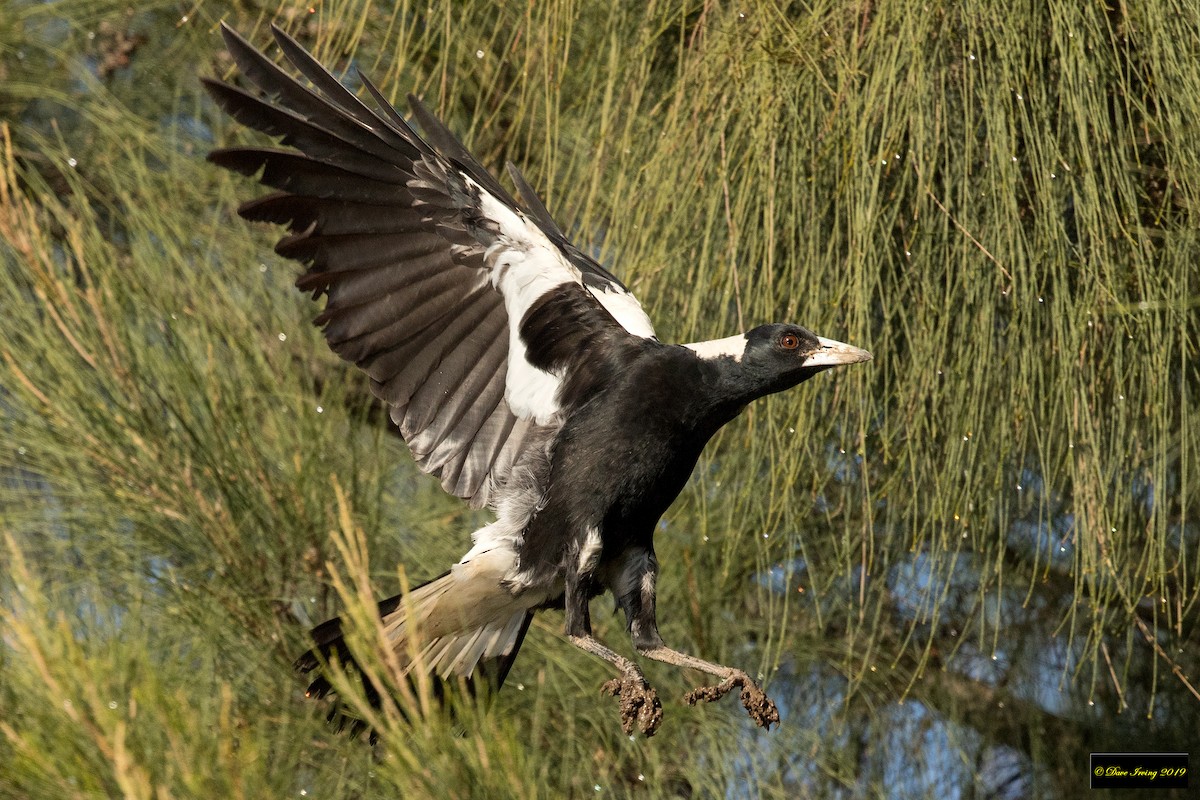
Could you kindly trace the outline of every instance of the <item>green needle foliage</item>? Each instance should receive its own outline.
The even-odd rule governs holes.
[[[1188,749],[1200,704],[1200,135],[1200,11],[1186,3],[816,2],[325,2],[312,4],[15,2],[0,17],[0,725],[0,797],[604,797],[1085,796],[1088,751]],[[672,644],[762,673],[785,716],[778,731],[753,730],[734,700],[692,709],[675,702],[700,677],[649,665],[668,717],[654,739],[621,736],[615,705],[597,692],[608,671],[558,637],[560,616],[540,616],[503,692],[486,705],[433,703],[427,686],[395,682],[370,601],[437,574],[461,555],[480,520],[416,470],[360,375],[330,354],[310,320],[317,307],[290,287],[298,268],[272,254],[276,231],[243,223],[233,210],[260,190],[203,162],[209,148],[247,139],[200,91],[197,75],[233,76],[215,26],[223,19],[259,45],[275,20],[357,87],[356,66],[396,97],[421,93],[488,165],[520,164],[561,222],[637,292],[666,342],[712,338],[778,319],[872,349],[876,358],[757,404],[718,436],[658,535],[663,632]],[[378,745],[333,730],[290,668],[312,623],[347,613],[366,669],[398,695],[376,711],[346,675],[342,702],[376,727]],[[599,635],[626,650],[623,620],[599,613]]]

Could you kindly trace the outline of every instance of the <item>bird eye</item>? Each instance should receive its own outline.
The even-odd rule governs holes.
[[[792,350],[797,349],[800,343],[799,339],[796,335],[788,333],[781,336],[779,342],[780,347],[786,350]]]

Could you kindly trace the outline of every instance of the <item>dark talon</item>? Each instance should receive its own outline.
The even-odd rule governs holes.
[[[639,673],[631,672],[610,680],[601,686],[601,692],[619,698],[622,729],[626,735],[633,735],[635,722],[645,737],[653,736],[661,723],[663,714],[661,703],[656,692]]]
[[[780,716],[776,705],[754,681],[744,672],[736,671],[718,685],[699,687],[686,694],[682,700],[689,705],[695,705],[700,702],[711,702],[719,699],[727,694],[736,686],[742,686],[740,698],[743,705],[756,724],[769,730],[771,725],[780,723]]]

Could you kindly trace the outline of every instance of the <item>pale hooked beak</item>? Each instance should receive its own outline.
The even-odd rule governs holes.
[[[817,336],[821,348],[810,355],[803,363],[803,367],[827,367],[868,361],[873,358],[870,352],[845,343]]]

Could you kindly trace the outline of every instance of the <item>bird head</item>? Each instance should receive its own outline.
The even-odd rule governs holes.
[[[757,327],[745,334],[745,344],[740,363],[743,378],[749,386],[753,386],[754,396],[762,396],[790,388],[825,370],[836,366],[872,360],[872,353],[848,344],[819,336],[805,328],[794,324],[776,323]]]

